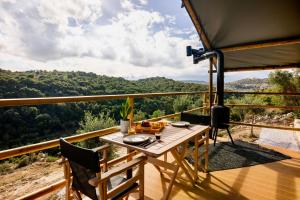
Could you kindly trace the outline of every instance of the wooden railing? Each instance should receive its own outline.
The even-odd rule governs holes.
[[[66,103],[70,103],[86,101],[94,101],[107,100],[126,99],[127,97],[132,98],[141,98],[154,97],[169,96],[190,95],[195,95],[204,94],[208,92],[167,92],[165,93],[153,93],[133,94],[129,94],[107,95],[103,95],[85,96],[81,96],[59,97],[54,97],[32,98],[27,98],[5,99],[0,99],[0,107],[16,106],[33,105],[51,104]]]
[[[82,96],[62,97],[29,98],[11,99],[0,99],[0,107],[16,106],[33,105],[51,104],[66,103],[71,103],[85,101],[115,100],[116,99],[126,99],[128,96],[131,100],[131,106],[133,107],[135,97],[136,98],[142,98],[153,97],[168,96],[191,95],[204,95],[204,100],[207,92],[171,92],[167,93],[155,93],[133,94],[109,95]],[[58,139],[57,139],[35,144],[2,151],[0,151],[0,160],[22,155],[24,154],[31,153],[56,147],[58,146]],[[71,136],[66,138],[69,142],[77,142],[96,137],[102,135],[111,133],[119,130],[118,127],[113,127],[111,128],[85,133]],[[300,110],[300,106],[284,106],[262,105],[234,104],[226,104],[230,107],[249,108],[264,108],[262,109],[272,108],[290,110]],[[241,94],[270,95],[279,95],[300,96],[300,93],[282,93],[250,92],[244,92],[226,91],[225,94]],[[260,125],[251,124],[236,122],[230,122],[231,124],[240,125],[263,127],[285,129],[284,127],[280,127]],[[173,113],[175,114],[166,115],[152,120],[158,120],[162,118],[170,118],[174,117],[179,116],[179,113]],[[200,110],[207,110],[209,109],[206,102],[206,107],[202,107],[187,111],[188,112],[192,112]],[[286,129],[291,130],[299,130],[296,128],[286,127]],[[129,116],[133,119],[133,115]]]
[[[93,101],[108,100],[123,99],[130,98],[130,104],[133,108],[135,98],[159,97],[164,96],[194,95],[204,95],[204,99],[206,99],[208,92],[170,92],[168,93],[156,93],[134,94],[110,95],[83,96],[63,97],[56,97],[34,98],[10,99],[0,99],[0,107],[18,106],[35,105],[50,104],[67,103],[71,103],[85,101]],[[59,146],[59,139],[48,141],[30,145],[2,151],[0,151],[0,160],[35,152],[52,148]],[[66,138],[67,141],[72,142],[78,142],[83,141],[87,139],[93,138],[118,131],[120,127],[112,127],[106,129],[75,135]],[[19,198],[20,199],[28,199],[37,198],[55,191],[64,187],[65,183],[63,179],[57,182],[43,188],[39,190]],[[247,105],[243,104],[237,105],[232,105],[231,103],[230,107],[253,108],[274,108],[290,110],[300,110],[298,106],[281,106],[259,105]],[[224,92],[227,94],[235,94],[276,95],[300,96],[300,93],[274,93],[252,92]],[[295,130],[300,131],[300,129],[287,127],[279,127],[269,126],[254,124],[250,124],[235,122],[230,122],[231,124],[236,125],[256,126],[260,127],[277,128],[282,129]],[[184,112],[208,111],[209,109],[208,102],[204,102],[205,107],[201,107],[189,110]],[[158,120],[164,118],[172,118],[176,117],[180,115],[180,113],[173,113],[175,114],[166,115],[161,117],[150,119],[152,121]],[[133,120],[133,111],[130,116],[132,122]]]
[[[59,146],[59,139],[55,139],[48,141],[34,144],[15,148],[6,150],[0,151],[0,160],[2,160],[13,157],[45,150]],[[113,127],[105,129],[84,133],[67,137],[64,138],[69,142],[73,143],[74,142],[78,142],[97,137],[112,133],[119,131],[119,127]],[[165,118],[174,118],[178,116],[180,116],[180,112],[155,118],[149,119],[151,121],[156,121]],[[186,112],[194,112],[199,111],[204,109],[206,107],[199,107],[197,108],[185,111]]]
[[[107,100],[126,99],[128,96],[130,99],[130,104],[133,108],[135,98],[144,98],[155,97],[168,96],[191,95],[202,95],[207,92],[170,92],[168,93],[156,93],[134,94],[110,95],[81,96],[65,97],[56,97],[34,98],[10,99],[0,99],[0,107],[20,106],[37,105],[47,104],[70,103],[85,101],[94,101]],[[6,150],[0,152],[0,160],[2,160],[13,157],[49,149],[59,146],[59,139],[57,139],[48,141],[34,144]],[[119,127],[112,127],[106,129],[94,131],[86,133],[71,136],[64,138],[70,142],[78,142],[97,137],[107,134],[119,131]],[[42,188],[38,190],[24,196],[17,198],[20,199],[31,199],[38,198],[58,190],[65,186],[65,180],[60,180],[48,186]],[[150,119],[151,121],[158,120],[162,118],[172,118],[176,117],[180,115],[180,113],[174,113],[166,116]],[[193,112],[205,109],[203,107],[198,108],[186,111],[187,112]],[[132,122],[133,120],[133,110],[130,116]]]

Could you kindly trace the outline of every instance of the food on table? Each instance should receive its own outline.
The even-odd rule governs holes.
[[[143,120],[141,126],[144,127],[150,127],[151,126],[150,122],[145,120],[144,122]]]

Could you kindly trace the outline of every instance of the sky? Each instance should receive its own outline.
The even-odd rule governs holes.
[[[122,77],[132,80],[156,76],[162,76],[178,80],[191,80],[208,81],[208,62],[204,61],[196,65],[192,63],[191,57],[186,57],[186,46],[200,47],[201,43],[194,27],[185,9],[181,7],[181,0],[50,0],[1,0],[0,5],[0,68],[15,71],[38,70],[79,71],[92,72],[103,75]],[[250,77],[262,78],[267,77],[268,72],[246,72],[242,73],[225,73],[225,81],[232,81]]]

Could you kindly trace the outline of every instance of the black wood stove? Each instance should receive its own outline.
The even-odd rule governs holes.
[[[226,129],[233,145],[234,143],[229,130],[229,124],[228,126],[230,115],[230,110],[228,107],[224,106],[224,57],[223,53],[219,50],[215,50],[206,52],[204,49],[195,50],[188,46],[187,49],[187,56],[189,56],[193,55],[193,63],[195,64],[202,60],[212,57],[216,57],[217,59],[217,92],[218,104],[211,107],[211,127],[213,128],[213,132],[212,137],[214,140],[214,145],[215,145],[218,132],[219,129]]]
[[[213,133],[214,145],[215,145],[218,132],[218,129],[226,129],[231,141],[233,145],[234,143],[229,130],[229,125],[228,125],[230,117],[230,110],[228,107],[224,106],[224,57],[222,52],[221,51],[217,51],[217,92],[218,104],[211,107],[211,125],[214,129]]]

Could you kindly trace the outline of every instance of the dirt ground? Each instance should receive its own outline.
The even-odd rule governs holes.
[[[4,175],[0,175],[0,199],[7,200],[12,200],[41,188],[50,184],[58,181],[62,179],[63,173],[62,166],[59,165],[57,161],[55,162],[42,162],[38,161],[25,167],[20,168],[15,170],[11,173]],[[241,126],[237,126],[231,129],[232,135],[235,140],[239,139],[245,141],[250,142],[254,142],[258,137],[260,132],[260,128],[254,128],[253,130],[254,134],[251,136],[250,127]],[[50,195],[45,197],[41,199],[57,199],[55,200],[62,199],[61,195]],[[222,137],[223,139],[228,138],[227,132],[221,131],[219,133],[219,137]],[[127,152],[123,147],[118,149],[119,154],[123,154]]]
[[[58,162],[41,162],[39,161],[24,167],[14,170],[13,173],[8,174],[0,176],[0,199],[7,200],[12,200],[31,192],[36,191],[36,190],[51,184],[62,179],[63,173],[62,166],[59,165]]]

